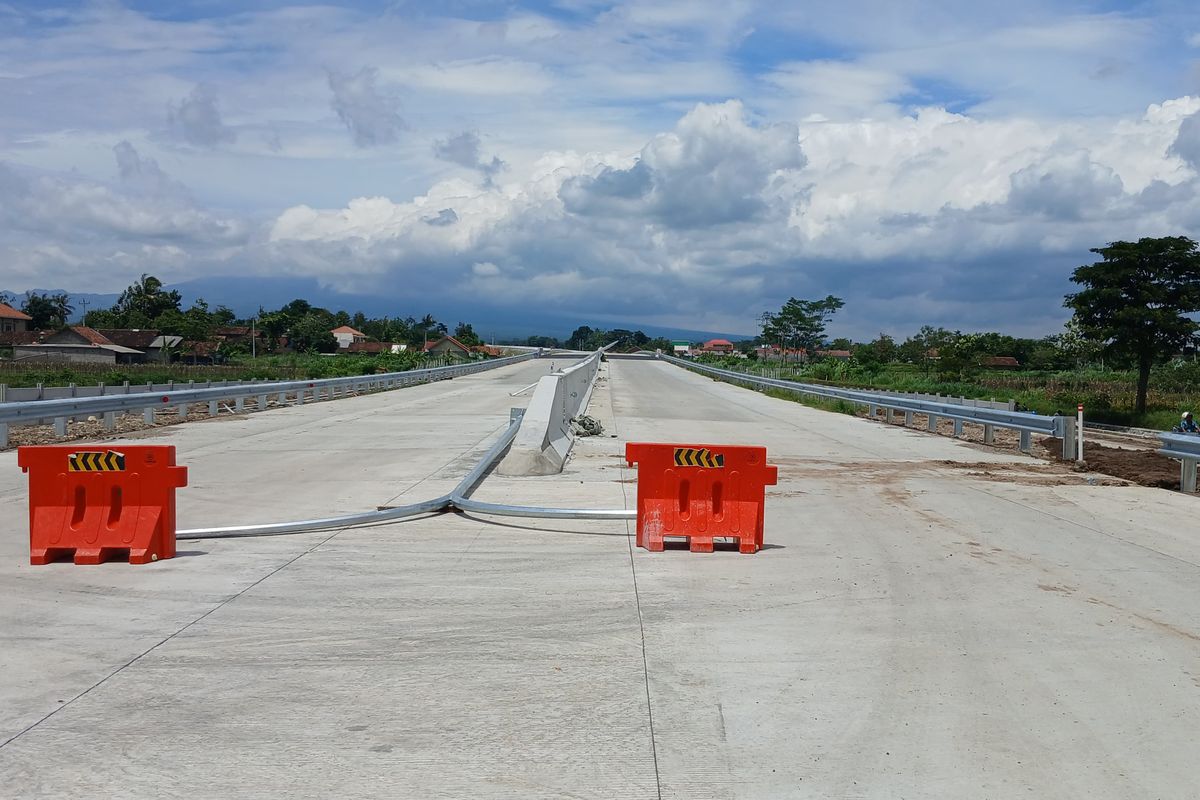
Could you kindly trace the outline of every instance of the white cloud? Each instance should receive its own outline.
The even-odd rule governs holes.
[[[438,284],[462,282],[477,299],[495,303],[571,302],[660,323],[716,325],[752,315],[785,296],[834,292],[874,309],[891,297],[887,318],[863,320],[864,331],[890,324],[913,326],[922,308],[963,315],[949,325],[1003,324],[999,309],[1027,307],[1026,317],[1042,321],[1057,315],[1070,269],[1091,247],[1122,236],[1165,234],[1200,220],[1197,182],[1179,171],[1159,143],[1175,138],[1180,118],[1157,105],[1140,119],[1066,128],[1022,120],[988,122],[935,110],[873,122],[751,125],[739,103],[699,106],[680,120],[674,131],[655,136],[637,156],[551,154],[524,180],[496,190],[448,180],[406,203],[380,198],[354,200],[342,210],[290,209],[276,221],[270,238],[277,252],[292,253],[290,242],[304,242],[315,274],[351,287],[389,275],[436,293]],[[1120,163],[1106,163],[1099,146],[1119,135],[1124,156]],[[968,311],[982,290],[998,304],[975,320]],[[429,225],[429,219],[451,212],[454,225]],[[339,259],[338,276],[321,265]],[[856,313],[851,305],[843,317],[850,324]]]
[[[1178,134],[1175,140],[1169,148],[1169,153],[1179,157],[1196,171],[1200,173],[1200,112],[1187,116],[1180,124]]]
[[[901,74],[855,64],[832,61],[810,61],[781,64],[763,78],[783,91],[786,102],[803,118],[814,114],[824,118],[854,118],[892,116],[896,112],[895,100],[912,91],[910,84]]]
[[[171,105],[168,110],[168,124],[174,134],[191,145],[208,148],[213,148],[221,144],[230,143],[236,140],[236,132],[224,125],[218,108],[216,94],[212,87],[200,85],[195,87],[189,96],[181,101],[178,106]]]
[[[378,71],[375,67],[364,67],[352,76],[333,70],[327,72],[329,87],[333,93],[332,107],[352,135],[356,145],[360,147],[371,147],[394,143],[406,125],[399,113],[399,99],[376,86]]]
[[[19,171],[0,163],[0,254],[11,280],[22,281],[25,286],[44,285],[47,279],[60,284],[71,281],[89,289],[106,289],[113,273],[95,270],[102,261],[127,268],[123,276],[149,270],[165,278],[180,277],[176,268],[190,268],[199,261],[241,251],[250,241],[251,226],[242,220],[224,216],[197,206],[184,187],[164,173],[154,159],[143,156],[128,142],[122,141],[113,148],[119,180],[114,184],[87,180],[74,176]]]
[[[567,0],[542,13],[518,3],[498,9],[459,3],[379,13],[345,6],[252,5],[223,16],[218,3],[199,20],[98,3],[48,13],[27,5],[5,11],[0,59],[0,109],[0,173],[0,257],[11,282],[107,281],[118,289],[139,267],[185,278],[207,273],[313,276],[329,286],[489,303],[524,309],[531,298],[552,298],[582,313],[747,331],[760,311],[794,295],[841,293],[850,301],[840,318],[872,335],[887,324],[1041,325],[1060,317],[1066,275],[1096,245],[1116,237],[1199,232],[1200,97],[1176,97],[1194,58],[1195,9],[1154,0],[1118,14],[1094,0],[1063,7],[1034,0],[980,0],[964,9],[933,0],[769,4],[737,0]],[[165,107],[174,141],[191,146],[166,146],[160,138]]]
[[[434,153],[438,158],[481,173],[487,183],[491,182],[496,174],[505,168],[505,162],[495,155],[489,160],[482,156],[481,149],[482,145],[478,133],[471,131],[466,131],[434,143]]]

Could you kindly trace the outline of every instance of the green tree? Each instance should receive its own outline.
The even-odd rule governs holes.
[[[1075,368],[1080,369],[1100,359],[1103,352],[1103,345],[1085,336],[1077,319],[1073,316],[1065,325],[1062,333],[1053,338],[1053,342],[1062,359],[1072,364]]]
[[[590,326],[583,325],[576,328],[564,345],[569,349],[574,349],[581,350],[586,348],[587,344],[594,332]]]
[[[148,327],[164,313],[168,311],[179,311],[182,298],[178,291],[164,291],[162,282],[154,276],[143,274],[138,281],[131,285],[122,293],[113,309],[122,319],[122,327]]]
[[[901,358],[910,363],[923,365],[927,373],[940,355],[940,350],[954,340],[955,334],[943,328],[926,325],[921,328],[918,334],[909,337],[899,348],[899,354]]]
[[[886,333],[881,332],[876,340],[872,341],[868,345],[873,354],[875,361],[881,364],[889,364],[895,361],[898,356],[898,347],[894,339]]]
[[[435,339],[448,333],[448,328],[445,324],[440,322],[431,314],[427,314],[419,320],[414,320],[410,326],[410,342],[415,345],[420,345],[427,341]]]
[[[328,353],[336,351],[338,347],[337,339],[332,335],[327,313],[322,315],[317,309],[304,315],[289,327],[288,336],[291,347],[298,352],[313,352]]]
[[[1196,241],[1180,236],[1112,242],[1106,247],[1091,249],[1103,260],[1076,268],[1070,280],[1085,288],[1065,297],[1064,305],[1072,310],[1083,337],[1104,345],[1107,351],[1132,362],[1138,371],[1135,414],[1144,414],[1151,367],[1168,360],[1182,349],[1195,342],[1200,324],[1186,315],[1200,311],[1200,253]]]
[[[30,316],[32,320],[29,324],[31,328],[39,330],[64,327],[74,310],[69,301],[69,297],[66,293],[46,294],[41,294],[34,292],[27,292],[21,308],[22,312]]]
[[[760,319],[763,329],[762,337],[766,342],[778,345],[782,348],[802,348],[811,351],[819,348],[825,339],[825,327],[835,312],[844,306],[844,301],[831,294],[820,300],[801,300],[793,297],[788,300],[777,314],[766,313]]]
[[[475,332],[471,323],[459,322],[454,331],[454,338],[469,347],[477,346],[483,344],[482,340]]]
[[[234,325],[237,321],[236,313],[231,309],[223,305],[218,305],[216,309],[212,312],[212,318],[215,325],[220,326],[229,326]]]

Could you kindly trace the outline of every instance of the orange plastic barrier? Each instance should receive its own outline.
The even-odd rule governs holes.
[[[755,553],[763,546],[765,486],[777,483],[777,467],[766,464],[766,448],[753,446],[641,443],[627,443],[626,462],[638,465],[636,544],[651,551],[663,551],[665,537],[687,537],[691,552],[713,552],[713,538],[736,538],[741,553]]]
[[[41,565],[72,556],[75,564],[98,564],[128,552],[129,564],[141,564],[176,556],[175,489],[187,485],[187,468],[175,465],[175,446],[121,446],[119,450],[94,445],[18,447],[18,464],[30,477],[30,564]]]

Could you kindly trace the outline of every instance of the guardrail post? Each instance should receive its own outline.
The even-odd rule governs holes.
[[[877,405],[870,403],[868,403],[868,416],[874,419],[877,414]]]
[[[244,397],[238,396],[235,400],[235,413],[242,413],[244,410]]]
[[[214,400],[210,400],[208,403],[208,413],[210,417],[217,416],[219,412],[219,406],[218,401]]]
[[[277,396],[277,406],[284,406],[286,402],[286,392],[279,392]]]
[[[1076,456],[1076,431],[1075,420],[1064,416],[1058,416],[1055,420],[1055,425],[1062,442],[1062,460],[1067,461],[1074,460]]]
[[[1027,430],[1022,430],[1020,433],[1019,449],[1021,452],[1030,453],[1032,448],[1031,445],[1031,433]]]
[[[0,383],[0,402],[6,402],[6,397],[7,385]]]
[[[4,448],[8,447],[9,441],[9,425],[6,423],[0,423],[0,448]]]
[[[257,411],[264,411],[267,407],[267,394],[261,394],[257,396]]]
[[[953,436],[956,438],[961,436],[963,432],[963,428],[964,422],[960,419],[955,419],[953,422]]]
[[[927,424],[927,429],[931,432],[936,432],[937,430],[938,417],[934,414],[930,413],[926,416],[928,417]]]
[[[152,406],[148,406],[144,409],[143,420],[145,424],[152,425],[155,423],[155,408]]]
[[[1198,465],[1200,461],[1193,459],[1183,459],[1181,462],[1181,491],[1191,493],[1197,492],[1197,483]]]
[[[65,437],[67,434],[67,417],[54,417],[54,430],[56,435],[60,437]]]
[[[913,423],[913,411],[904,411],[904,423],[905,427],[911,427]]]
[[[983,426],[983,443],[987,445],[993,444],[994,440],[994,426],[985,423]]]
[[[116,426],[116,417],[115,412],[110,411],[103,414],[103,426],[106,431],[113,431]]]

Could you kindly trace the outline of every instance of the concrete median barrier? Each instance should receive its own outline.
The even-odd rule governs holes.
[[[600,350],[569,368],[548,375],[540,379],[509,452],[496,469],[500,474],[512,476],[550,475],[561,472],[574,440],[570,422],[586,409],[604,350]]]

